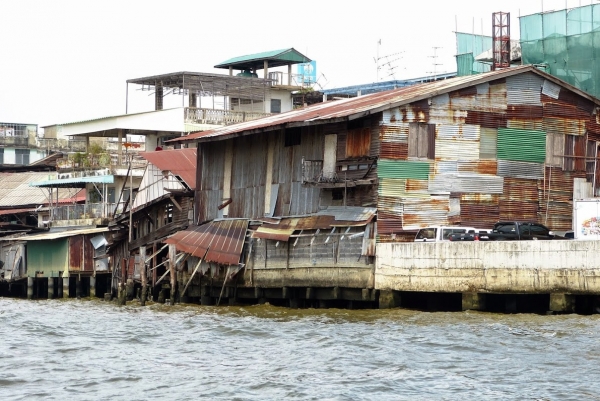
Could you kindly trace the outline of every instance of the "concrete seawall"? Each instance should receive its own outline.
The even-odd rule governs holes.
[[[517,241],[450,243],[383,243],[377,245],[377,258],[375,276],[375,289],[382,290],[437,292],[537,294],[542,293],[600,294],[600,241],[564,241]]]

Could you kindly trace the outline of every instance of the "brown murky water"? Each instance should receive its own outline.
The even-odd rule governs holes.
[[[531,400],[600,400],[600,315],[579,316],[504,315],[472,312],[432,313],[401,310],[294,310],[269,306],[235,307],[166,306],[154,304],[144,308],[137,306],[120,307],[99,301],[75,300],[29,301],[0,298],[0,400],[98,400],[195,400],[199,399],[222,400],[464,400],[468,399]]]

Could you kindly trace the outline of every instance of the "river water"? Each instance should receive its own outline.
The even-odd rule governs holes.
[[[143,307],[133,304],[123,307],[101,301],[79,300],[30,301],[0,298],[0,400],[156,400],[468,400],[476,399],[519,400],[600,400],[600,315],[584,316],[577,315],[545,316],[526,314],[508,315],[473,312],[433,313],[404,310],[357,310],[319,309],[297,310],[266,305],[247,307],[204,307],[193,305],[168,306],[156,304]]]

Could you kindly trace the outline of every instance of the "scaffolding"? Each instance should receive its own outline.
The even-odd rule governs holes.
[[[536,14],[520,17],[520,33],[523,64],[529,64],[540,65],[549,73],[596,97],[600,97],[600,4],[594,4],[575,8]]]

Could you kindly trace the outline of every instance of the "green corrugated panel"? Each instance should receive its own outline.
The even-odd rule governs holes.
[[[381,159],[378,163],[377,169],[378,177],[382,178],[405,179],[415,179],[428,180],[429,176],[430,165],[428,162],[397,160],[391,160]]]
[[[62,239],[48,240],[28,241],[27,246],[27,277],[35,277],[36,272],[43,271],[45,277],[56,276],[50,273],[64,271],[68,269],[67,265],[68,261],[68,238],[60,238]]]
[[[519,161],[541,163],[545,163],[546,153],[546,133],[543,131],[506,128],[505,128],[499,128],[497,139],[497,159],[502,160]]]

